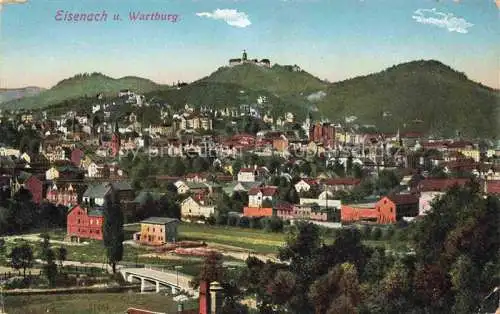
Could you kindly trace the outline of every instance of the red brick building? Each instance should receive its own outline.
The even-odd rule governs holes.
[[[102,226],[104,221],[103,212],[100,210],[90,210],[83,208],[79,205],[76,205],[69,210],[67,217],[67,236],[78,239],[83,238],[99,240],[103,240],[102,230]]]
[[[410,194],[400,194],[396,195],[384,197],[376,203],[376,209],[379,214],[377,223],[384,224],[394,223],[398,220],[402,219],[402,217],[415,217],[419,215],[418,207],[419,203],[419,199],[417,196]]]
[[[380,224],[391,224],[405,217],[416,217],[419,213],[419,199],[417,196],[410,194],[400,194],[396,195],[388,196],[382,198],[376,203],[359,204],[341,205],[341,221],[344,223],[350,223],[354,222],[365,221]]]
[[[328,123],[320,123],[318,122],[311,127],[309,133],[309,140],[318,143],[322,143],[325,147],[329,146],[330,147],[334,147],[335,137],[335,127]]]

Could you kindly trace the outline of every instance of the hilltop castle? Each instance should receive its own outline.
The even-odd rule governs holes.
[[[259,61],[258,59],[253,59],[251,60],[247,58],[247,54],[245,50],[243,50],[242,58],[238,58],[232,59],[229,60],[229,66],[233,66],[248,63],[254,64],[256,65],[265,67],[270,68],[271,64],[269,59],[263,59]]]

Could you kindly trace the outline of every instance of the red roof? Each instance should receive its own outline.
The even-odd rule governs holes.
[[[420,132],[405,132],[400,135],[401,138],[419,138],[424,136],[424,134]]]
[[[263,196],[272,196],[276,194],[278,190],[278,187],[274,186],[268,186],[261,188],[261,189]]]
[[[302,178],[301,180],[305,182],[310,185],[318,185],[318,181],[316,179],[312,178]]]
[[[472,146],[473,144],[472,142],[466,141],[457,141],[455,142],[451,142],[446,144],[446,147],[449,148],[464,148],[468,146]]]
[[[255,169],[250,168],[241,168],[239,172],[252,172],[253,174],[254,170]]]
[[[464,178],[456,178],[452,179],[425,179],[421,181],[420,181],[419,185],[420,191],[424,192],[427,191],[445,191],[456,185],[462,186],[466,184],[469,180]]]
[[[267,186],[265,187],[255,187],[251,188],[248,192],[248,195],[255,195],[259,193],[260,191],[263,195],[264,196],[272,196],[276,194],[278,190],[278,187],[274,186]]]
[[[486,186],[486,191],[489,195],[490,194],[500,195],[500,180],[491,180],[485,182]]]
[[[352,178],[337,178],[335,179],[325,179],[321,181],[323,184],[331,186],[338,185],[356,185],[360,184],[361,180],[362,179]]]
[[[397,205],[401,205],[416,204],[419,202],[419,198],[415,195],[411,194],[398,194],[394,195],[387,196],[388,200],[389,199]]]

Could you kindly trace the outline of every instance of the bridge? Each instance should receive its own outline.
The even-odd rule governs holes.
[[[185,291],[194,296],[197,297],[198,291],[191,288],[189,284],[193,277],[174,271],[170,271],[162,268],[158,268],[150,266],[146,266],[143,268],[121,268],[120,272],[125,280],[132,283],[135,280],[140,280],[141,284],[141,292],[148,290],[148,285],[154,287],[154,289],[157,293],[161,292],[162,288],[170,288],[172,293],[175,294]]]

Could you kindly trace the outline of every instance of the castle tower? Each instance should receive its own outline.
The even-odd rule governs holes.
[[[246,50],[243,50],[242,61],[247,61],[247,55]]]

